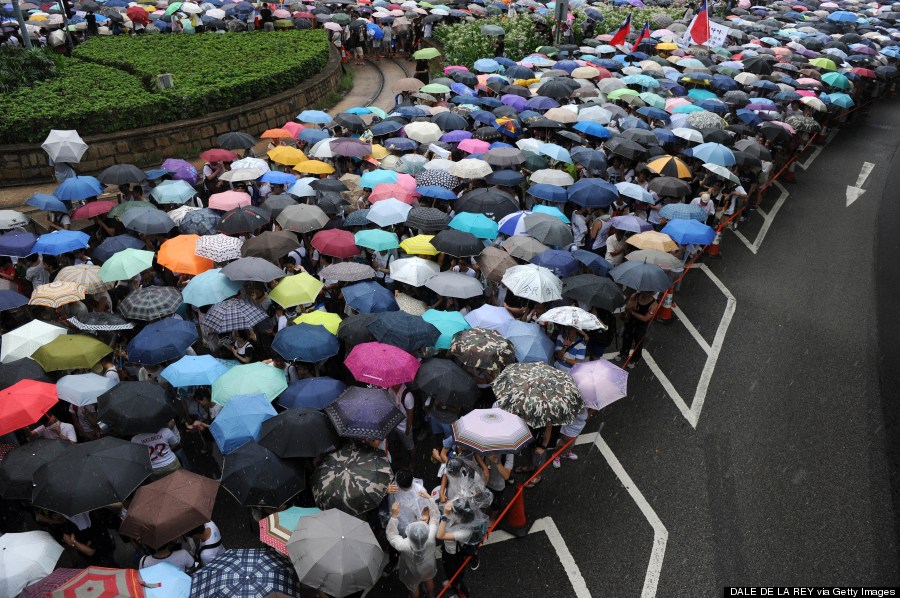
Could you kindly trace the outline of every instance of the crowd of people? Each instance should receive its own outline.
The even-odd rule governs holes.
[[[640,366],[648,329],[689,264],[717,242],[724,227],[738,228],[760,204],[773,177],[791,183],[796,153],[854,118],[864,118],[866,104],[894,93],[899,34],[886,8],[846,1],[737,7],[729,20],[732,31],[725,48],[684,45],[685,21],[612,47],[606,35],[513,62],[500,51],[467,67],[452,64],[439,72],[423,57],[416,77],[389,82],[398,99],[390,113],[364,106],[333,115],[313,110],[259,136],[229,132],[196,160],[170,159],[152,171],[121,163],[91,177],[77,168],[87,146],[72,132],[53,132],[45,145],[60,185],[54,195],[35,194],[27,204],[46,212],[48,233],[35,230],[14,212],[1,212],[0,289],[0,429],[6,457],[0,462],[3,540],[34,529],[47,531],[61,551],[44,572],[92,566],[142,570],[164,563],[194,577],[190,596],[211,595],[209,576],[240,547],[210,519],[213,505],[239,505],[269,551],[292,560],[246,596],[278,591],[294,595],[304,586],[325,595],[350,596],[396,574],[411,596],[436,596],[446,583],[457,596],[470,596],[465,569],[479,569],[478,545],[522,483],[533,490],[579,455],[567,448],[545,469],[546,458],[578,436],[601,409],[626,395],[627,371]],[[334,574],[345,562],[312,563],[302,523],[338,509],[367,522],[377,549],[357,571]],[[200,519],[148,527],[144,495],[194,482],[194,476],[219,479],[231,497],[214,493]],[[401,38],[382,25],[335,28],[335,43],[359,58],[374,40],[410,52],[417,33]],[[27,574],[0,580],[11,596],[51,591],[32,565]],[[80,467],[98,466],[84,484],[61,488],[68,460],[81,448]],[[272,541],[273,527],[295,509],[306,510],[280,542]],[[129,464],[101,469],[102,457],[129,455]],[[125,471],[96,497],[94,479]],[[265,3],[258,8],[263,27],[281,15]],[[161,493],[155,513],[170,507]]]

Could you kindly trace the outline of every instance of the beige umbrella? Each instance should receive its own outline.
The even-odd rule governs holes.
[[[639,234],[633,235],[627,239],[627,243],[640,249],[655,249],[664,252],[672,251],[678,249],[678,244],[673,241],[669,235],[654,231],[648,231]]]
[[[501,245],[512,256],[529,262],[535,256],[549,249],[549,247],[531,237],[520,235],[516,235],[505,240]]]
[[[391,89],[395,92],[418,92],[421,87],[423,87],[424,83],[418,79],[412,78],[403,78],[393,82]]]
[[[568,186],[574,184],[574,178],[567,172],[550,168],[538,170],[532,174],[529,180],[533,183],[540,184],[546,184],[560,186]]]
[[[565,124],[574,123],[577,119],[577,115],[572,111],[563,107],[556,107],[558,108],[553,108],[547,111],[544,116],[550,120]]]
[[[600,70],[594,67],[587,66],[582,67],[578,67],[572,71],[571,76],[576,79],[592,79],[600,76]]]
[[[87,294],[93,294],[105,291],[113,287],[115,283],[109,282],[104,282],[100,277],[100,266],[93,265],[81,264],[82,265],[69,266],[60,270],[55,279],[55,282],[70,282],[82,285]]]
[[[404,127],[407,137],[419,143],[433,143],[439,140],[443,133],[438,125],[430,122],[413,122]]]
[[[491,246],[486,248],[475,258],[483,275],[492,282],[499,283],[508,268],[519,265],[510,254],[496,247]]]
[[[680,259],[669,253],[655,249],[642,249],[630,252],[626,256],[626,260],[632,261],[643,262],[656,265],[665,270],[676,270],[681,269],[685,266]]]
[[[263,170],[255,168],[239,168],[223,173],[218,179],[229,182],[250,181],[258,179],[266,173]]]
[[[85,299],[85,287],[80,284],[72,282],[53,282],[48,284],[36,287],[32,294],[29,304],[55,308],[70,303]]]
[[[483,160],[479,159],[465,159],[457,162],[452,165],[449,170],[450,174],[459,178],[468,179],[478,179],[483,178],[491,174],[493,170],[489,164]]]

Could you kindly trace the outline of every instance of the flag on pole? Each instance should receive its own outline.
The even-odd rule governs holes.
[[[698,13],[690,29],[690,34],[694,44],[704,45],[710,38],[710,27],[709,14],[707,0],[703,0]]]
[[[631,31],[631,14],[629,14],[624,22],[613,36],[609,43],[613,46],[617,46],[621,45],[626,41],[626,37]]]
[[[647,21],[644,26],[633,46],[632,52],[636,52],[640,43],[645,39],[650,37],[649,21]]]

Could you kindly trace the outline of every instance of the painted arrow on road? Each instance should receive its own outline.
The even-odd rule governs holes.
[[[874,168],[875,164],[868,162],[863,163],[860,173],[854,186],[847,186],[846,193],[846,206],[849,206],[865,193],[865,191],[862,186]]]

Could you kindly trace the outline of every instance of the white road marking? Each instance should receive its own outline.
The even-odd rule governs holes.
[[[804,170],[808,170],[808,169],[823,150],[833,139],[837,135],[837,130],[835,129],[828,134],[824,143],[816,147],[812,154],[811,154],[804,163],[796,162],[797,165]]]
[[[866,192],[862,187],[876,165],[870,162],[864,162],[863,164],[855,185],[851,186],[848,185],[846,191],[846,206],[848,207]]]
[[[677,316],[679,321],[686,327],[688,331],[695,340],[708,355],[710,352],[710,346],[680,308],[674,305],[673,311]]]
[[[696,428],[698,422],[694,413],[681,396],[653,358],[649,351],[643,350],[643,357],[650,370],[656,377],[666,392],[673,401],[678,409],[693,428]]]
[[[781,192],[773,207],[769,213],[762,212],[757,210],[764,219],[763,224],[755,240],[752,242],[739,231],[734,231],[735,236],[743,242],[753,254],[757,254],[760,247],[766,235],[778,212],[781,208],[788,197],[789,193],[781,183],[776,180],[772,185],[777,187]]]

